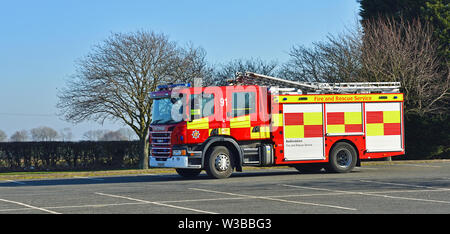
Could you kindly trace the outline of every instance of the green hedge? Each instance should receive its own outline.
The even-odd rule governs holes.
[[[139,167],[139,141],[84,141],[82,142],[12,142],[0,143],[0,172],[15,171],[39,171],[72,170],[98,170],[121,169],[135,169]]]
[[[415,115],[405,116],[406,158],[411,160],[422,159],[450,159],[450,116],[440,118],[428,116],[423,117]]]

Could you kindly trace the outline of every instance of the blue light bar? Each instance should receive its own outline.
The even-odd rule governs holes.
[[[180,84],[174,84],[162,85],[158,85],[157,88],[158,90],[167,89],[172,89],[176,87],[186,87],[188,88],[192,86],[188,83],[182,83]]]

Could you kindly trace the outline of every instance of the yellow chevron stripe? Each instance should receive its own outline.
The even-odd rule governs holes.
[[[209,129],[209,121],[208,117],[203,118],[199,119],[198,119],[188,122],[187,123],[187,129]]]
[[[230,121],[230,127],[233,128],[250,128],[251,124],[250,123],[250,115],[246,115],[244,116],[237,117],[235,118],[231,118]]]

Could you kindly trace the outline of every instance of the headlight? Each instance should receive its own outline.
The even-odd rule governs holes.
[[[175,156],[185,156],[186,154],[186,150],[182,149],[184,150],[172,150],[172,155]]]

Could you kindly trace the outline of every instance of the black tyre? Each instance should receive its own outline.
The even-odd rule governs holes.
[[[176,171],[180,176],[187,178],[192,178],[198,176],[201,172],[203,170],[199,169],[191,169],[177,168]]]
[[[351,171],[355,166],[357,161],[357,154],[355,148],[351,145],[347,143],[343,142],[340,142],[335,145],[330,153],[329,158],[329,164],[327,168],[329,171],[339,173],[347,173]]]
[[[219,179],[228,178],[232,174],[233,170],[232,159],[232,155],[230,151],[226,147],[222,146],[216,146],[211,149],[208,152],[205,159],[205,169],[207,174],[211,177]]]

